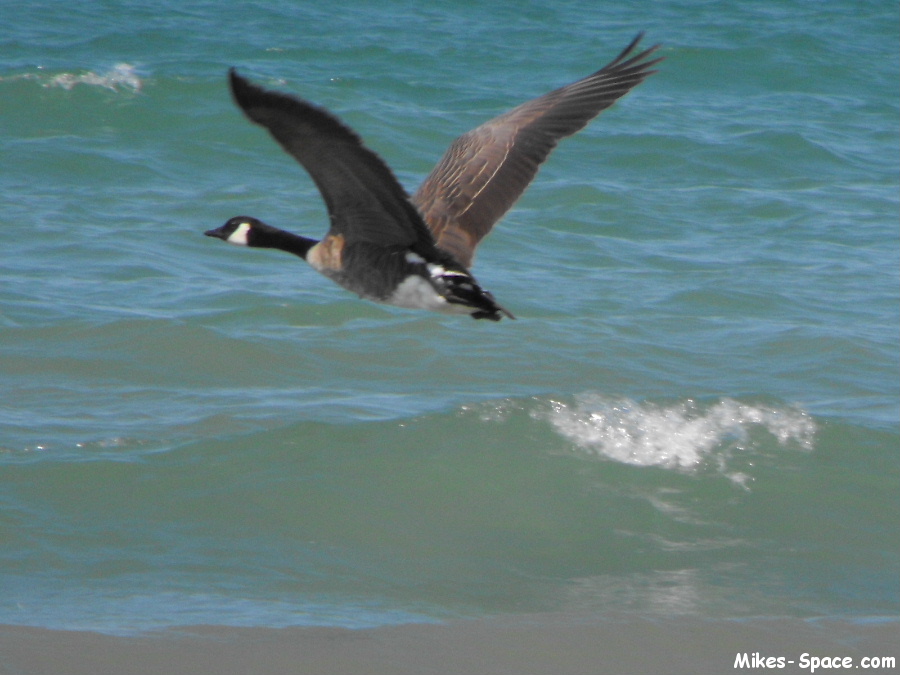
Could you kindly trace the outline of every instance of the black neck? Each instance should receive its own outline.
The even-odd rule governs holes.
[[[256,227],[248,243],[253,247],[274,248],[294,254],[305,259],[308,252],[318,241],[275,228],[269,227],[262,228]]]

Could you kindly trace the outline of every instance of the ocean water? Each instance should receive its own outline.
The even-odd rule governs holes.
[[[3,3],[0,25],[0,214],[0,623],[124,633],[189,624],[367,626],[546,611],[650,617],[897,617],[900,612],[900,351],[898,5],[886,0],[659,1],[640,8],[625,2],[416,3],[412,2],[61,2]],[[641,29],[647,44],[663,43],[660,71],[579,134],[561,144],[528,192],[480,248],[473,272],[519,320],[488,323],[366,304],[279,252],[238,250],[203,237],[201,232],[243,212],[314,237],[325,232],[325,212],[311,180],[265,134],[242,118],[225,89],[227,67],[325,106],[344,117],[414,190],[455,136],[498,113],[603,66]]]

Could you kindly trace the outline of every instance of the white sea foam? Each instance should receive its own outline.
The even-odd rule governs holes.
[[[754,445],[751,435],[757,431],[764,431],[781,446],[794,446],[803,450],[812,450],[816,424],[806,412],[794,407],[776,407],[743,403],[727,398],[713,404],[701,405],[692,400],[667,404],[643,403],[625,398],[613,398],[596,395],[580,396],[573,405],[553,400],[548,408],[532,411],[532,417],[547,419],[560,434],[574,442],[581,450],[627,464],[642,466],[651,466],[690,471],[710,464],[737,483],[745,484],[749,476],[732,468],[729,461],[733,454]]]
[[[90,71],[81,74],[63,73],[52,77],[45,86],[57,86],[69,90],[80,84],[103,87],[115,91],[122,89],[129,89],[135,92],[140,92],[143,83],[136,73],[134,66],[126,63],[117,63],[109,71],[99,74]]]

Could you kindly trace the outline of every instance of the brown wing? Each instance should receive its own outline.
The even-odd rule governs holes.
[[[478,244],[521,195],[535,176],[539,167],[560,140],[580,130],[592,119],[654,72],[650,68],[663,59],[646,60],[660,45],[654,46],[634,56],[630,56],[643,36],[639,34],[613,61],[592,75],[533,100],[489,121],[455,140],[441,160],[418,190],[413,199],[440,248],[454,256],[462,265],[470,266]]]

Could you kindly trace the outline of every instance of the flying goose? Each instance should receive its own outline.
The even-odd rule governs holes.
[[[660,45],[632,54],[643,36],[641,32],[612,62],[589,76],[516,107],[457,138],[411,199],[382,159],[365,146],[358,135],[327,110],[290,95],[263,89],[230,70],[230,87],[235,101],[250,120],[266,128],[278,143],[306,169],[323,196],[331,224],[327,234],[319,241],[274,228],[253,217],[239,216],[204,234],[238,245],[279,249],[303,257],[315,270],[366,299],[398,306],[469,315],[476,319],[516,318],[482,289],[469,271],[476,247],[524,191],[559,140],[573,134],[654,72],[651,67],[663,58],[647,59]]]

